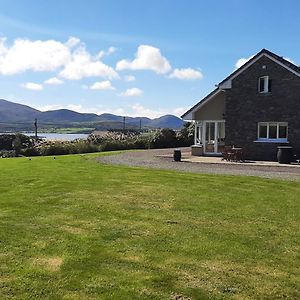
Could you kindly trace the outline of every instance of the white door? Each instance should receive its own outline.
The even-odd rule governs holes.
[[[205,139],[203,145],[204,143],[204,153],[207,154],[221,154],[223,150],[223,148],[225,144],[225,122],[220,120],[221,121],[206,121],[204,122],[203,131],[203,136]]]

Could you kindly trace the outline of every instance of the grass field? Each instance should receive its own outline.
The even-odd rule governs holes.
[[[103,165],[94,160],[95,155],[50,157],[6,159],[0,159],[0,299],[230,299],[299,299],[300,274],[299,270],[300,188],[299,182],[293,182],[246,177],[206,175]]]

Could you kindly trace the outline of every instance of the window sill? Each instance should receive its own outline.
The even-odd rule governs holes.
[[[258,92],[258,95],[263,96],[267,96],[272,95],[272,92]]]
[[[284,143],[288,144],[290,142],[286,139],[260,139],[253,141],[256,143]]]

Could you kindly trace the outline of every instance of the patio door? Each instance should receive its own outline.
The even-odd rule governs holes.
[[[223,150],[223,148],[225,144],[225,122],[223,121],[205,121],[205,123],[203,127],[204,132],[203,135],[205,137],[204,146],[204,153],[207,154],[221,154]]]

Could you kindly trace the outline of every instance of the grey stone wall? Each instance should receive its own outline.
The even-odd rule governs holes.
[[[265,56],[257,61],[241,74],[232,80],[232,88],[226,91],[226,100],[225,98],[226,112],[225,116],[226,124],[226,144],[244,147],[246,154],[246,158],[258,160],[276,160],[277,146],[281,144],[256,142],[258,122],[288,122],[288,140],[290,145],[294,147],[294,151],[300,155],[300,78],[294,74]],[[258,93],[258,79],[262,76],[269,76],[272,81],[272,92],[265,94]],[[262,68],[266,65],[266,69]]]

